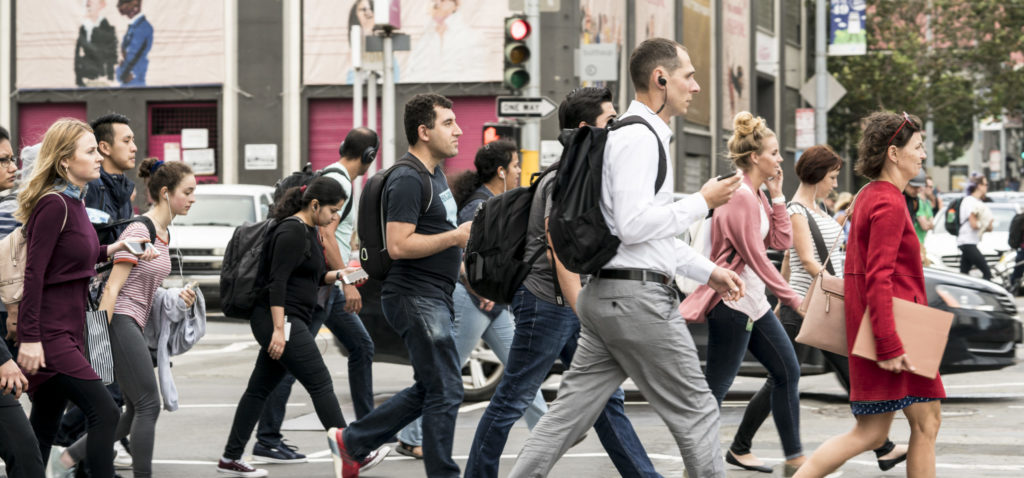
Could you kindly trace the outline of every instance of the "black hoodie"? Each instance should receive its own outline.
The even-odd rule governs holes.
[[[126,219],[133,217],[133,209],[131,201],[131,196],[135,188],[134,182],[122,174],[110,174],[101,168],[101,177],[90,182],[86,194],[85,203],[87,207],[103,211],[110,215],[110,222]],[[96,229],[101,244],[111,244],[115,242],[123,230],[127,227],[127,223],[110,228]]]

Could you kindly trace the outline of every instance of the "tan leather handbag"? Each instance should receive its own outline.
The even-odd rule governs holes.
[[[795,341],[799,343],[844,356],[848,356],[844,295],[844,280],[828,273],[824,266],[813,280],[798,310],[803,317],[803,322]],[[841,234],[832,246],[822,264],[828,264],[832,254],[842,238]],[[856,200],[856,196],[847,211],[844,222],[851,217]]]

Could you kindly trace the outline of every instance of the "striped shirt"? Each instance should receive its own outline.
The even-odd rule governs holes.
[[[114,310],[114,314],[121,314],[131,316],[144,330],[156,290],[171,271],[171,263],[168,245],[162,238],[157,237],[154,246],[159,253],[157,257],[150,261],[139,261],[136,256],[126,251],[117,252],[113,259],[115,264],[126,262],[133,264],[131,271],[117,298]],[[149,233],[147,227],[142,222],[133,222],[127,226],[120,236],[119,241],[131,238],[149,239]]]
[[[800,295],[806,295],[812,281],[812,278],[802,263],[794,245],[790,250],[790,287]],[[823,236],[827,252],[839,237],[842,232],[842,228],[836,220],[824,213],[811,211],[816,223]],[[846,253],[838,246],[829,258],[837,277],[843,277],[843,265]],[[798,215],[806,217],[806,210],[800,205],[791,203],[786,210],[791,216]],[[812,245],[815,261],[821,264],[824,258],[820,256],[812,237]]]

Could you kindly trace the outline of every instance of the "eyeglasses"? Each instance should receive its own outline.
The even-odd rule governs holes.
[[[19,170],[21,165],[20,162],[20,158],[13,156],[8,156],[6,157],[0,157],[0,167],[5,168],[10,167],[13,163]]]
[[[895,138],[904,126],[908,123],[912,122],[908,114],[904,110],[903,115],[903,121],[890,139],[887,144],[886,149],[890,146]]]

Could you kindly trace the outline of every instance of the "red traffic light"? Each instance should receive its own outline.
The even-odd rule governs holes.
[[[496,127],[492,126],[488,126],[484,128],[483,135],[483,143],[486,144],[499,140],[500,138]]]
[[[531,32],[531,26],[524,18],[512,18],[507,21],[506,30],[507,35],[513,40],[520,41],[526,38]]]

